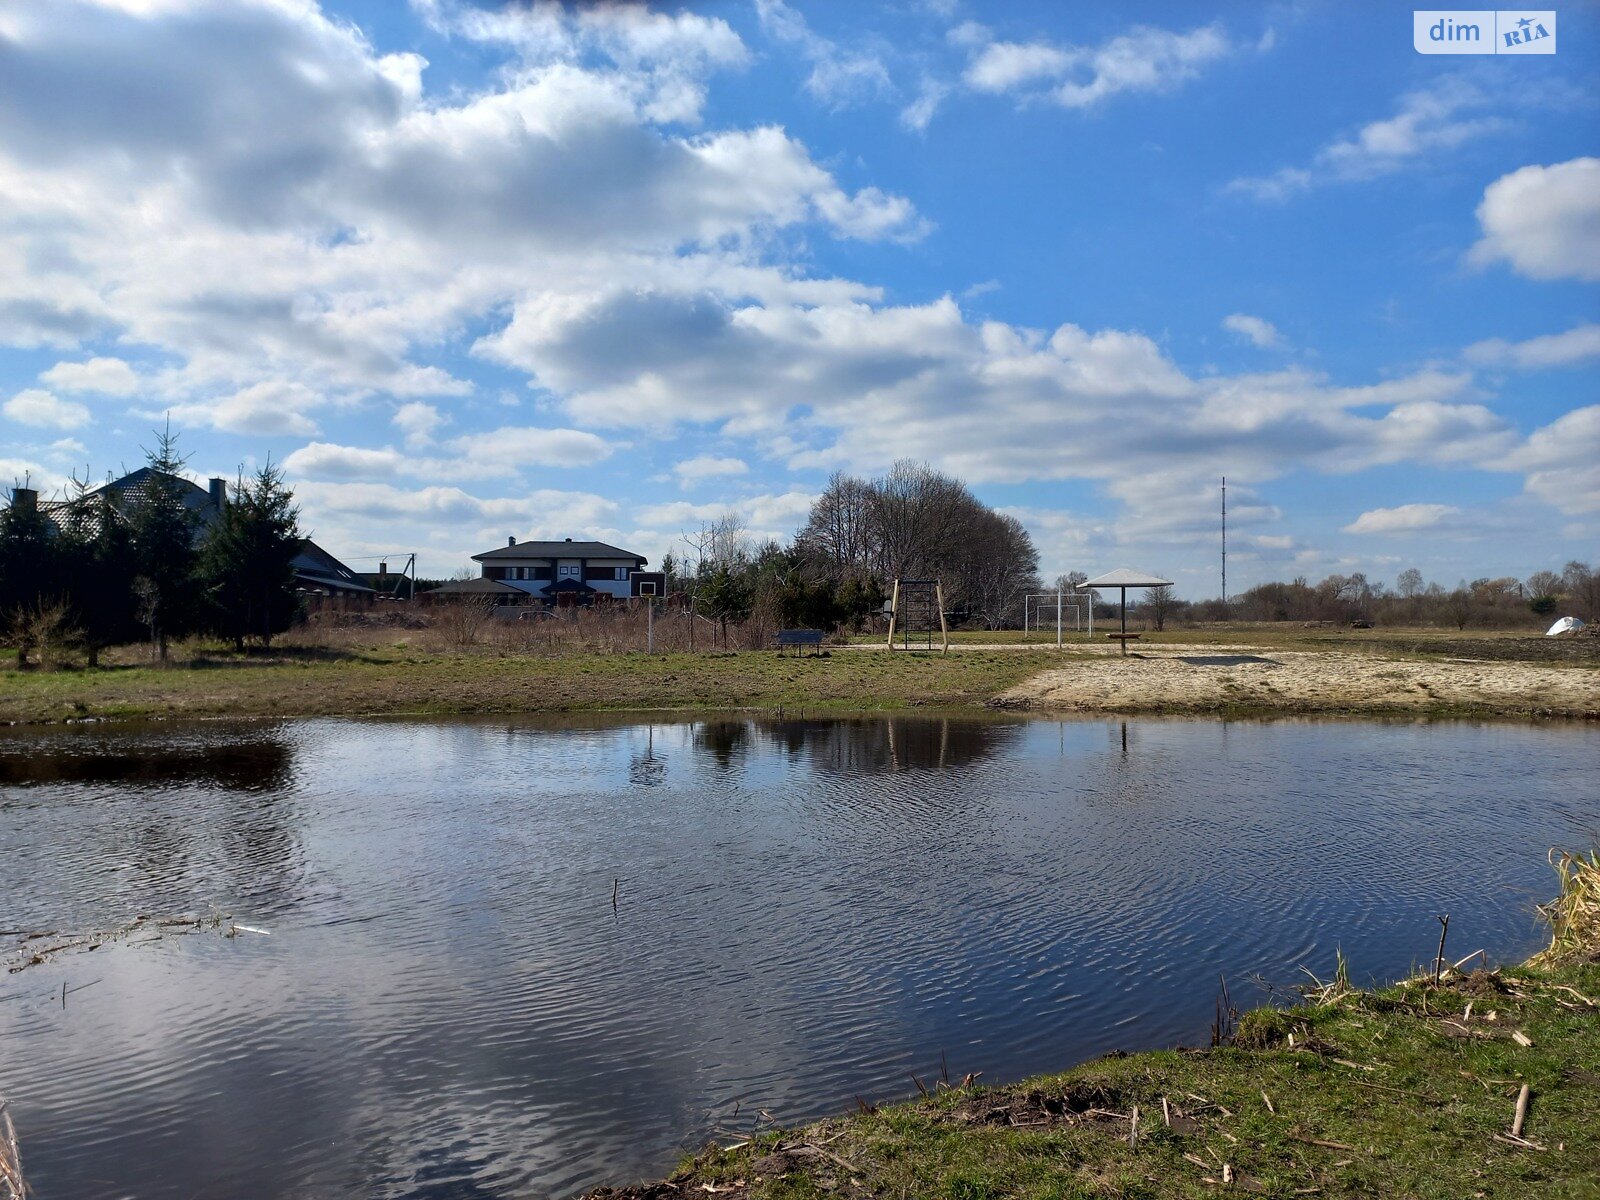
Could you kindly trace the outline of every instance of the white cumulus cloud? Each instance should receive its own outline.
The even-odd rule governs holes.
[[[1505,467],[1526,472],[1524,490],[1562,512],[1575,515],[1600,512],[1600,405],[1590,405],[1570,412],[1534,432],[1524,444],[1508,456]]]
[[[1282,345],[1283,339],[1279,330],[1264,318],[1236,313],[1225,317],[1222,323],[1223,328],[1245,338],[1259,348],[1275,348]]]
[[[1465,143],[1509,128],[1509,120],[1488,110],[1496,104],[1495,96],[1461,77],[1447,76],[1429,85],[1401,96],[1394,114],[1373,121],[1323,146],[1306,166],[1286,166],[1264,176],[1236,178],[1226,189],[1265,201],[1281,201],[1323,184],[1367,180],[1392,173]]]
[[[681,483],[686,488],[707,479],[743,475],[749,472],[749,465],[741,458],[701,455],[677,463],[673,468]]]
[[[450,420],[434,406],[420,401],[413,401],[399,407],[391,419],[392,424],[403,432],[409,446],[426,446],[432,442],[434,433]]]
[[[1600,356],[1600,324],[1590,322],[1557,334],[1544,335],[1518,342],[1495,338],[1479,342],[1465,348],[1464,357],[1471,362],[1489,366],[1503,365],[1526,369],[1534,369],[1574,365]]]
[[[91,392],[120,396],[131,395],[140,388],[140,380],[137,373],[126,361],[113,357],[95,357],[83,362],[61,362],[40,374],[41,381],[61,391],[76,392]]]
[[[968,46],[972,56],[963,77],[969,88],[992,93],[1014,92],[1046,99],[1067,108],[1087,108],[1122,92],[1159,92],[1171,90],[1197,77],[1205,66],[1229,54],[1234,48],[1224,33],[1213,25],[1183,33],[1151,27],[1137,27],[1096,47],[1053,44],[1045,41],[1017,42],[990,40],[989,30],[970,22],[952,33],[953,41]]]
[[[1487,187],[1477,213],[1484,235],[1471,252],[1471,260],[1481,265],[1503,260],[1519,273],[1537,280],[1570,279],[1600,281],[1600,158],[1584,157],[1549,166],[1527,166],[1497,179]]]
[[[1360,534],[1385,534],[1414,532],[1437,527],[1451,518],[1459,515],[1461,510],[1455,506],[1433,503],[1415,503],[1393,507],[1373,509],[1362,513],[1351,523],[1344,527],[1344,532]]]
[[[34,427],[66,430],[79,428],[89,423],[90,417],[89,410],[81,404],[60,399],[51,392],[40,389],[27,389],[17,393],[4,404],[3,411],[6,417],[17,423]]]

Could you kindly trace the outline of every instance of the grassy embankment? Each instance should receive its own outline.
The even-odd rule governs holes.
[[[708,1148],[663,1183],[593,1193],[622,1200],[718,1195],[734,1200],[807,1200],[818,1197],[913,1197],[923,1200],[1212,1197],[1223,1191],[1285,1197],[1600,1197],[1600,858],[1567,860],[1551,950],[1512,970],[1429,973],[1376,993],[1357,991],[1337,980],[1311,990],[1301,1007],[1247,1012],[1230,1044],[1206,1050],[1114,1056],[996,1090],[922,1079],[928,1098],[856,1113],[796,1130],[758,1132],[731,1148]]]
[[[881,642],[835,648],[826,658],[780,658],[771,651],[653,654],[612,652],[607,642],[540,649],[546,625],[497,632],[498,641],[454,650],[439,630],[343,632],[245,657],[207,645],[188,645],[166,669],[148,666],[138,646],[107,655],[107,668],[42,671],[0,667],[0,723],[99,718],[219,717],[744,709],[824,712],[891,710],[913,707],[973,709],[1009,691],[1004,704],[1043,711],[1258,716],[1320,713],[1452,717],[1594,716],[1600,709],[1600,638],[1548,639],[1532,634],[1418,629],[1355,630],[1277,625],[1176,628],[1148,636],[1126,660],[1101,641],[1070,640],[1061,655],[1052,646],[1024,647],[1017,633],[959,633],[950,654],[885,654]],[[1219,648],[1280,657],[1260,665],[1230,664],[1212,653]],[[1037,679],[1046,685],[1033,694],[1018,685]],[[1438,672],[1417,676],[1420,664],[1437,664]]]
[[[427,652],[399,645],[328,653],[286,651],[270,660],[219,656],[172,667],[122,666],[99,670],[31,671],[0,670],[0,722],[39,722],[86,718],[247,717],[572,711],[753,709],[815,712],[973,707],[1056,662],[1053,652],[876,655],[846,650],[826,657],[778,657],[775,653],[539,656],[513,653]]]

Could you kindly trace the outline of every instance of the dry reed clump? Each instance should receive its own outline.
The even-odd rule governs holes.
[[[1552,964],[1575,954],[1600,953],[1600,849],[1578,854],[1551,850],[1550,859],[1561,881],[1560,892],[1554,900],[1540,907],[1540,911],[1552,925],[1551,946],[1529,960],[1535,964]]]
[[[0,1100],[0,1200],[24,1200],[27,1190],[21,1167],[20,1152],[14,1128],[4,1102]]]

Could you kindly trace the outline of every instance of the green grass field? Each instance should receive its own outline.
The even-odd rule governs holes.
[[[253,717],[424,713],[751,709],[820,712],[972,707],[1058,661],[1053,651],[890,655],[846,650],[822,657],[780,657],[771,652],[660,655],[626,654],[553,657],[510,653],[425,653],[394,646],[329,654],[285,652],[273,659],[218,657],[168,667],[122,666],[98,670],[0,671],[0,721],[26,723],[87,718]]]
[[[267,654],[237,655],[216,646],[187,645],[167,668],[147,665],[143,647],[125,647],[107,656],[108,667],[21,671],[0,666],[0,722],[30,723],[87,718],[251,717],[385,714],[725,709],[867,711],[922,707],[970,709],[1043,670],[1109,650],[1104,641],[1068,640],[1064,656],[1051,645],[1026,646],[1017,632],[953,634],[951,653],[885,653],[862,644],[836,648],[824,658],[782,657],[771,651],[650,655],[569,647],[562,653],[540,653],[501,644],[449,650],[427,634],[368,631],[321,644],[287,644]],[[1413,629],[1352,630],[1281,625],[1176,628],[1148,636],[1137,648],[1225,644],[1263,651],[1292,650],[1416,660],[1456,658],[1487,662],[1526,662],[1591,670],[1600,665],[1600,638],[1548,639],[1522,632],[1466,632]]]

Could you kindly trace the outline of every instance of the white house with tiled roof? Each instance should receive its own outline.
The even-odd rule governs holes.
[[[512,536],[506,545],[471,556],[481,565],[482,577],[517,587],[546,602],[588,604],[601,597],[616,600],[662,594],[665,578],[658,572],[643,571],[648,559],[641,555],[598,541],[518,541]]]

